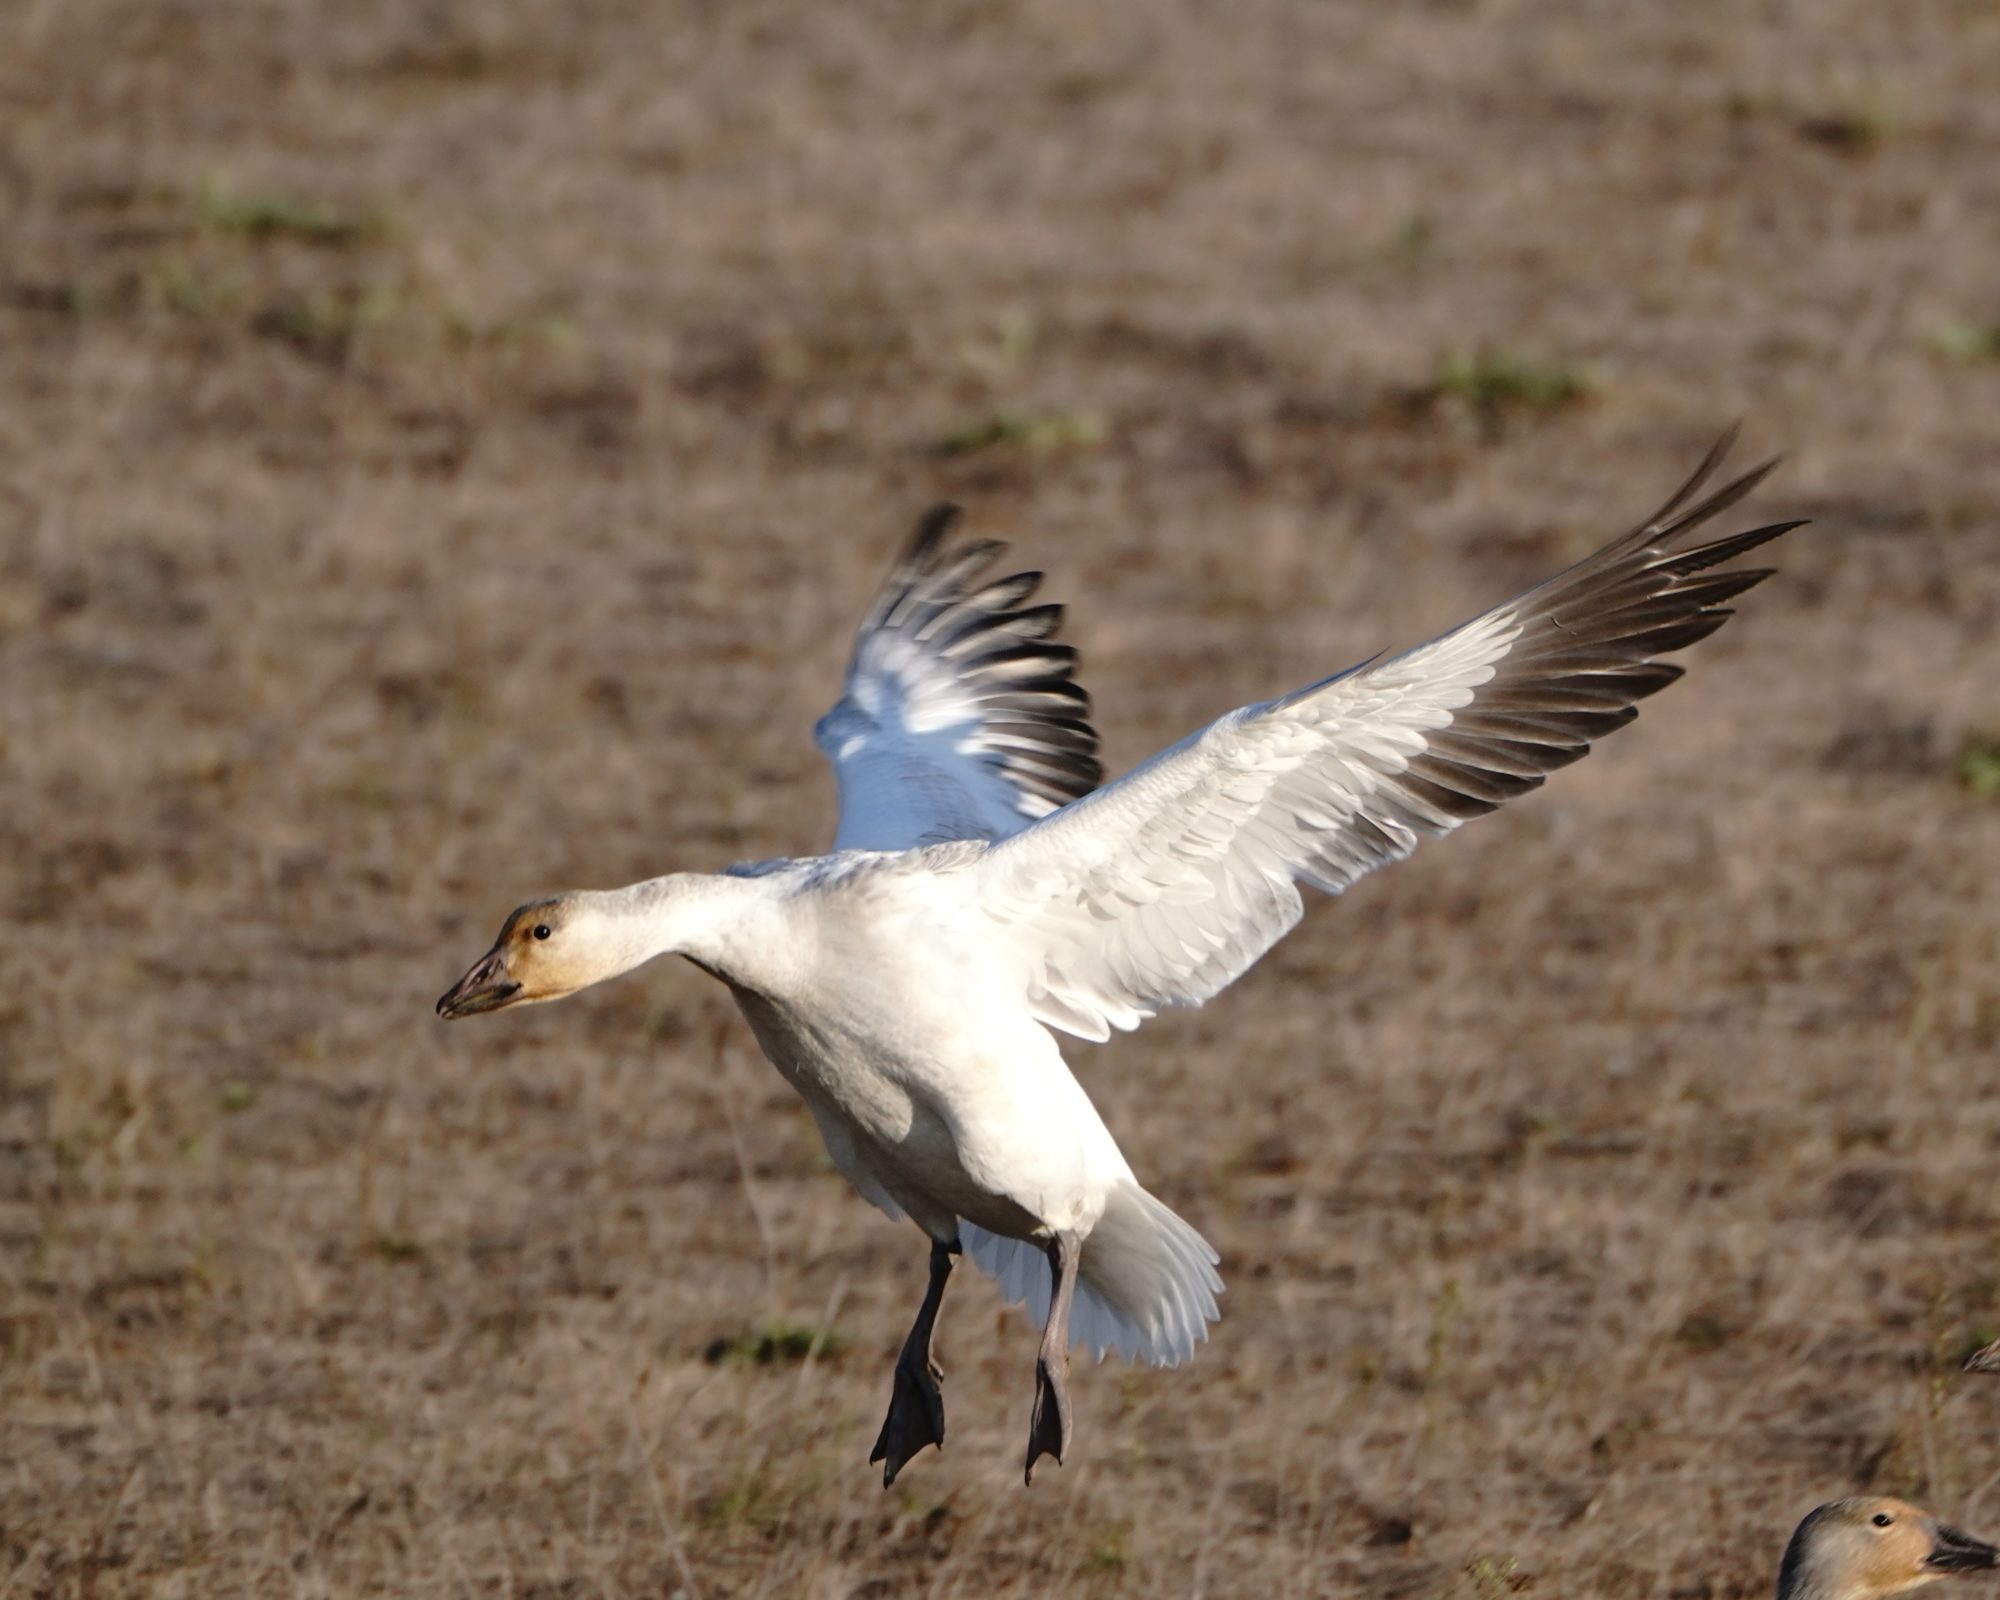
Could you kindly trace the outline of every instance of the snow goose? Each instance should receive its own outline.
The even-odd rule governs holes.
[[[1302,917],[1301,883],[1329,894],[1530,789],[1636,715],[1635,703],[1681,675],[1660,657],[1705,637],[1732,615],[1725,605],[1769,573],[1725,564],[1799,525],[1776,523],[1690,547],[1685,536],[1748,494],[1772,462],[1701,498],[1732,440],[1726,436],[1655,517],[1547,582],[1414,649],[1370,661],[1280,698],[1234,710],[1105,788],[1073,650],[1053,642],[1061,609],[1028,604],[1040,574],[986,579],[1001,545],[947,543],[953,508],[928,513],[860,626],[842,696],[815,733],[839,780],[839,818],[832,853],[535,899],[509,915],[495,944],[436,1005],[447,1019],[556,999],[671,952],[726,983],[769,1059],[807,1103],[837,1168],[884,1213],[911,1218],[931,1240],[928,1290],[895,1367],[889,1411],[873,1451],[887,1483],[945,1428],[931,1332],[956,1255],[967,1253],[1042,1325],[1026,1467],[1070,1449],[1070,1344],[1163,1366],[1189,1359],[1217,1316],[1217,1256],[1198,1232],[1142,1187],[1059,1052],[1056,1035],[1100,1041],[1171,1006],[1199,1006],[1238,977]]]
[[[1938,1520],[1920,1508],[1894,1498],[1856,1497],[1823,1504],[1803,1518],[1784,1552],[1776,1593],[1777,1600],[1881,1600],[1958,1572],[1991,1569],[2000,1561],[2000,1550]]]

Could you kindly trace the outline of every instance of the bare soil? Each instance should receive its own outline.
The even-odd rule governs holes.
[[[2000,800],[1979,791],[2000,768],[2000,15],[1984,4],[1262,3],[643,4],[638,0],[10,0],[0,29],[0,1596],[1542,1596],[1713,1600],[1766,1593],[1789,1527],[1814,1502],[1867,1485],[2000,1528],[2000,1383],[1957,1368],[2000,1328]],[[1224,1252],[1227,1316],[1190,1369],[1081,1371],[1074,1459],[1020,1488],[1033,1336],[974,1273],[955,1282],[942,1329],[952,1439],[884,1495],[865,1460],[924,1271],[923,1242],[850,1195],[715,985],[668,965],[555,1007],[446,1029],[429,1002],[529,894],[822,846],[832,791],[808,739],[875,576],[922,505],[956,497],[1068,599],[1116,770],[1224,709],[1423,636],[1541,576],[1646,512],[1736,414],[1753,449],[1791,453],[1752,514],[1816,519],[1641,724],[1537,795],[1327,905],[1237,989],[1076,1061],[1137,1169]]]

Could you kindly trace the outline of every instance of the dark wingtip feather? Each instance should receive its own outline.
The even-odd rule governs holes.
[[[1690,509],[1681,513],[1670,522],[1655,519],[1656,532],[1645,542],[1656,546],[1669,544],[1683,532],[1711,519],[1742,500],[1759,486],[1782,462],[1783,456],[1773,456],[1732,480]]]
[[[1577,759],[1589,744],[1637,717],[1636,703],[1681,677],[1684,669],[1660,657],[1688,648],[1723,626],[1734,613],[1727,603],[1770,576],[1774,569],[1723,565],[1804,525],[1792,520],[1753,528],[1689,548],[1675,548],[1677,540],[1749,495],[1779,463],[1774,457],[1704,495],[1738,435],[1732,424],[1668,503],[1646,522],[1499,611],[1520,628],[1491,678],[1422,753],[1412,758],[1402,787],[1443,817],[1462,819],[1528,788],[1535,775]]]
[[[962,508],[954,502],[942,501],[931,505],[920,515],[898,563],[898,569],[925,568],[927,559],[935,553],[952,527],[962,517]]]
[[[1007,546],[995,540],[966,540],[953,546],[946,538],[962,515],[957,505],[941,501],[924,511],[861,624],[856,655],[871,634],[892,630],[922,650],[938,672],[951,674],[979,706],[982,726],[1006,731],[980,752],[985,761],[1021,793],[1059,805],[1093,790],[1103,778],[1087,696],[1072,681],[1078,658],[1074,648],[1053,641],[1063,614],[1059,605],[1027,606],[1043,575],[1033,570],[984,581],[980,578]],[[1029,730],[1046,730],[1039,747],[1029,742]]]
[[[1795,519],[1764,526],[1698,546],[1677,555],[1662,563],[1659,570],[1682,576],[1692,575],[1773,541],[1787,533],[1808,524],[1808,519]],[[1760,569],[1766,575],[1777,569]]]
[[[1727,426],[1691,474],[1658,510],[1641,525],[1641,530],[1650,530],[1663,526],[1717,471],[1739,441],[1743,420],[1738,417]]]

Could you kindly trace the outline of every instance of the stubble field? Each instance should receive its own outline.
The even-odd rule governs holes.
[[[2000,1383],[1957,1370],[2000,1318],[2000,558],[2000,20],[1985,6],[1543,4],[911,5],[25,0],[0,16],[0,1596],[1434,1596],[1716,1600],[1766,1593],[1788,1528],[1815,1501],[1867,1485],[2000,1529]],[[446,1029],[429,1004],[530,894],[822,847],[833,796],[809,740],[873,582],[921,506],[951,496],[1065,599],[1115,771],[1221,711],[1434,631],[1577,556],[1648,511],[1738,414],[1749,451],[1790,454],[1750,515],[1815,519],[1641,724],[1531,798],[1357,887],[1214,1005],[1073,1058],[1137,1170],[1223,1252],[1226,1319],[1187,1370],[1080,1369],[1075,1455],[1020,1488],[1034,1337],[973,1272],[955,1281],[941,1333],[952,1437],[885,1495],[865,1459],[923,1277],[923,1242],[849,1193],[716,985],[667,965],[560,1005]]]

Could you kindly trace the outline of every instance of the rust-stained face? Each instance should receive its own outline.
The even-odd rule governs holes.
[[[582,970],[581,952],[568,948],[577,941],[568,899],[561,897],[526,904],[510,915],[493,947],[436,1004],[437,1015],[453,1020],[510,1006],[562,998],[592,980]]]

